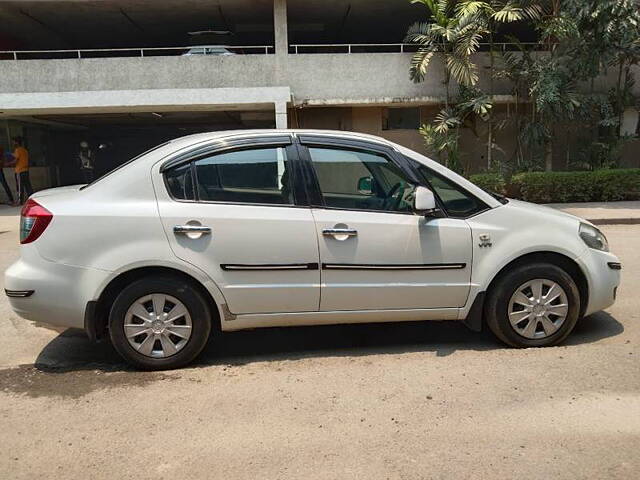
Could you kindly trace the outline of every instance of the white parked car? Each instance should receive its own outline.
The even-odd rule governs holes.
[[[182,56],[206,55],[223,56],[236,55],[236,53],[223,46],[215,45],[208,46],[198,46],[188,47],[187,51]]]
[[[608,251],[607,239],[596,227],[576,217],[536,205],[495,197],[426,157],[381,138],[346,132],[282,130],[212,132],[177,139],[154,148],[88,186],[50,189],[34,194],[23,209],[21,221],[21,258],[5,272],[5,289],[15,312],[27,319],[59,326],[84,328],[91,339],[108,336],[119,353],[135,366],[147,369],[176,368],[197,357],[213,332],[261,327],[427,320],[460,320],[476,331],[485,323],[504,343],[518,348],[556,345],[569,335],[579,318],[612,305],[620,278],[620,261]]]

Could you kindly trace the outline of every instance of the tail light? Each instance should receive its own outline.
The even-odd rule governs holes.
[[[41,236],[53,218],[53,214],[45,208],[32,199],[28,199],[21,211],[20,230],[20,243],[23,244],[31,243]]]

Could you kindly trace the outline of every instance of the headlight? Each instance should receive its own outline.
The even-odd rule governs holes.
[[[605,252],[609,252],[609,247],[608,242],[605,236],[601,231],[594,227],[584,223],[580,223],[579,234],[581,238],[585,243],[588,247]]]

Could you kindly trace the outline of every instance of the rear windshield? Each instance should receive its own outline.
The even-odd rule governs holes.
[[[94,180],[88,184],[81,187],[80,190],[83,190],[93,185],[117,171],[145,155],[165,146],[171,142],[165,142],[150,149],[140,154],[125,162],[117,167]]]

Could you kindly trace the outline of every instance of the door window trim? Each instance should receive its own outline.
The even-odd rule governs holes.
[[[294,144],[290,134],[228,140],[195,148],[170,158],[161,165],[160,170],[167,193],[173,201],[185,203],[218,204],[248,206],[258,206],[288,208],[310,208],[306,189],[302,183],[302,176],[298,151]],[[225,201],[219,200],[200,200],[197,185],[197,171],[195,163],[199,160],[215,155],[246,150],[271,148],[284,148],[286,160],[291,169],[291,182],[294,203],[288,204]],[[166,171],[176,168],[186,164],[190,164],[190,172],[193,184],[194,199],[179,199],[174,197],[167,183]]]
[[[254,148],[274,146],[275,147],[280,146],[285,147],[294,143],[290,134],[279,134],[277,135],[268,135],[256,137],[244,138],[221,138],[212,143],[208,143],[204,145],[196,145],[192,148],[184,152],[179,152],[166,159],[160,167],[160,173],[164,173],[166,170],[195,160],[202,157],[224,152],[230,150],[242,149],[242,147],[249,148]]]

